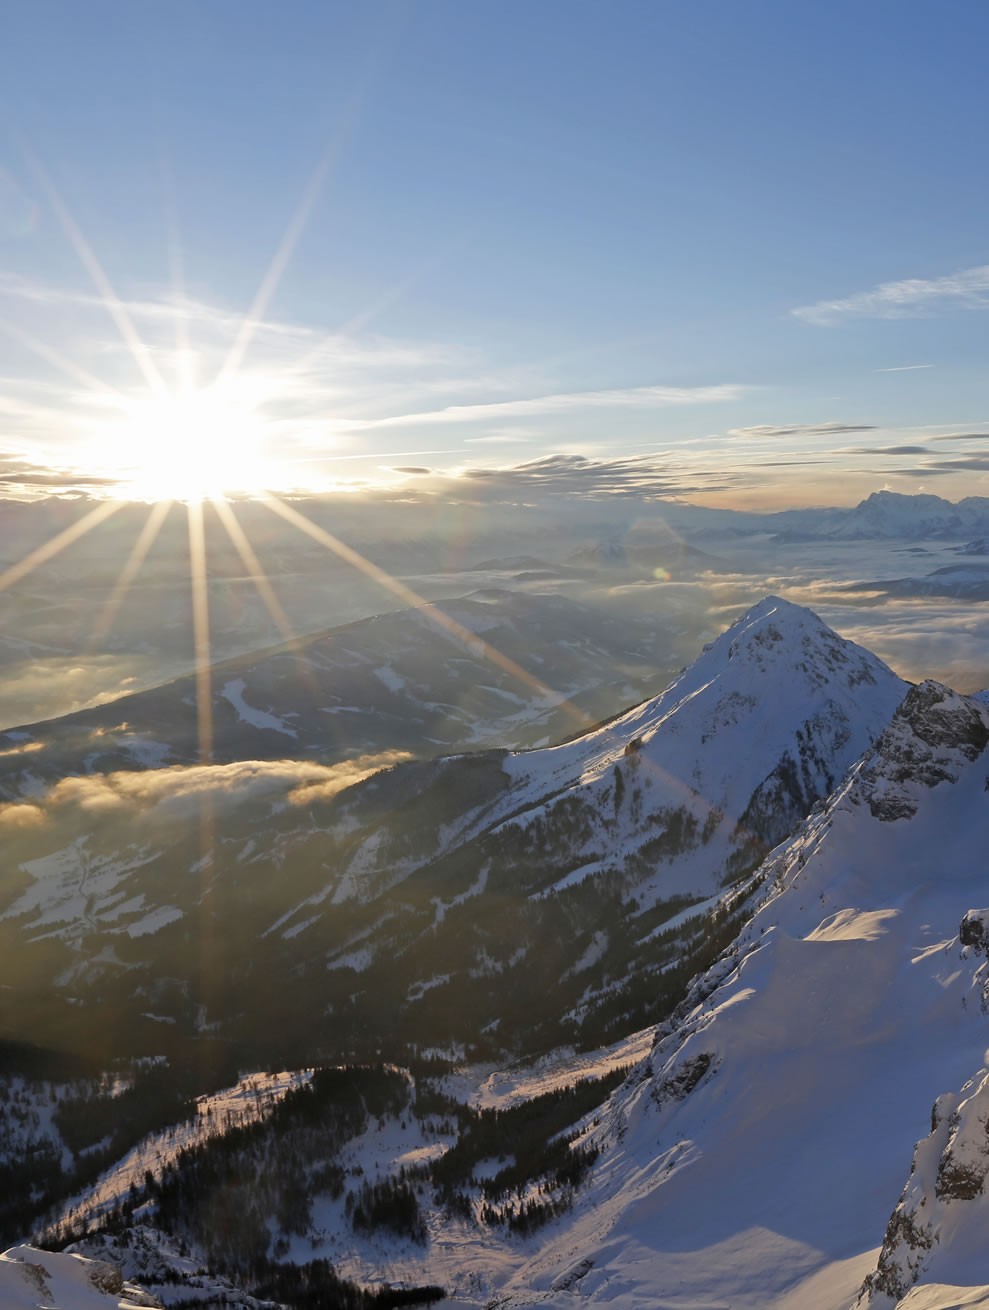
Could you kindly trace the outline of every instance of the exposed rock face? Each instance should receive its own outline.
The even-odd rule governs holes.
[[[933,1107],[931,1135],[917,1144],[909,1179],[888,1224],[877,1268],[865,1281],[854,1310],[879,1310],[903,1298],[926,1271],[945,1235],[949,1246],[965,1226],[982,1228],[986,1179],[989,1174],[989,1136],[986,1129],[989,1116],[989,1072],[984,1070],[957,1093],[948,1093],[938,1098]]]
[[[963,915],[959,928],[959,941],[963,948],[970,948],[976,953],[989,954],[989,908],[985,909],[970,909]]]
[[[909,818],[917,811],[918,790],[957,780],[964,765],[977,759],[989,742],[989,713],[980,703],[954,692],[934,681],[925,681],[908,692],[862,771],[862,780],[868,789],[868,802],[874,817],[887,821]]]
[[[109,1295],[119,1296],[124,1286],[124,1280],[120,1269],[107,1261],[94,1260],[87,1265],[87,1274],[92,1285],[99,1291]]]
[[[702,1081],[716,1065],[714,1057],[710,1052],[701,1052],[682,1061],[678,1066],[669,1072],[655,1088],[653,1094],[658,1105],[668,1101],[683,1101]]]

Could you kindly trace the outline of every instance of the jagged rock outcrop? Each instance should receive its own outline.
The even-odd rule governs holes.
[[[877,744],[875,753],[862,770],[862,784],[868,788],[868,802],[874,816],[884,821],[908,818],[917,811],[918,789],[934,787],[940,783],[956,781],[964,765],[977,759],[989,742],[989,716],[982,705],[933,681],[925,681],[909,691]]]
[[[983,1234],[989,1206],[984,1190],[989,1172],[989,1071],[984,1070],[957,1093],[944,1093],[933,1105],[931,1135],[917,1144],[909,1179],[888,1224],[876,1270],[867,1277],[854,1310],[887,1310],[901,1300],[923,1276],[924,1281],[945,1281],[930,1267],[938,1261],[950,1266],[953,1247],[971,1265],[970,1235]],[[989,1255],[981,1260],[985,1276],[989,1278]]]
[[[959,928],[959,940],[962,947],[970,949],[977,953],[989,954],[989,908],[984,909],[970,909],[963,915]]]

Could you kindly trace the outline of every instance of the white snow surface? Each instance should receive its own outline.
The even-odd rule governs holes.
[[[963,1089],[945,1104],[943,1135],[954,1133],[959,1158],[989,1173],[985,1123],[989,1115],[989,1020],[982,1005],[988,969],[983,950],[959,945],[961,915],[984,898],[984,852],[989,841],[986,740],[989,708],[927,683],[911,694],[876,748],[767,865],[763,902],[733,949],[695,984],[679,1022],[660,1031],[655,1049],[613,1097],[610,1110],[590,1136],[602,1150],[593,1181],[504,1288],[500,1306],[600,1304],[675,1310],[847,1310],[871,1269],[909,1169],[913,1142],[927,1136],[933,1099]],[[887,1298],[869,1304],[929,1310],[985,1303],[989,1277],[989,1198],[926,1206],[937,1232],[933,1252],[900,1302]],[[920,1162],[918,1184],[934,1190],[931,1168]]]
[[[256,728],[272,730],[294,738],[298,736],[297,731],[277,716],[249,705],[243,697],[247,682],[242,677],[227,682],[221,690],[221,696],[231,704],[237,713],[240,720]]]
[[[124,1283],[117,1270],[106,1262],[89,1260],[78,1255],[45,1251],[26,1245],[9,1248],[0,1257],[0,1310],[107,1310],[159,1304],[135,1286]]]

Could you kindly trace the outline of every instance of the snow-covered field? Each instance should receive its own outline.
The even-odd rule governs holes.
[[[504,1109],[521,1102],[562,1088],[580,1079],[600,1078],[616,1069],[637,1063],[649,1053],[656,1031],[650,1027],[611,1045],[590,1053],[553,1052],[529,1065],[500,1069],[487,1065],[468,1066],[444,1078],[441,1085],[448,1095],[480,1109]]]

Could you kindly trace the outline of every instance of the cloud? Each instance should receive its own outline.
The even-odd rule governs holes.
[[[339,463],[349,460],[397,461],[400,469],[412,469],[422,450],[396,450],[396,444],[423,445],[411,440],[412,430],[444,427],[461,444],[461,429],[471,443],[509,446],[547,437],[544,429],[524,421],[537,416],[564,420],[571,415],[657,410],[734,402],[748,389],[732,382],[697,386],[648,385],[596,390],[566,390],[559,378],[526,361],[496,368],[476,350],[454,343],[386,337],[365,330],[321,333],[308,324],[266,318],[256,324],[242,372],[227,381],[232,405],[257,435],[255,463],[272,490],[298,495],[339,484]],[[0,442],[38,470],[32,480],[18,467],[4,468],[0,496],[39,495],[45,490],[111,487],[142,480],[144,451],[140,426],[149,404],[144,378],[150,360],[168,385],[188,375],[202,388],[214,381],[237,346],[244,321],[239,313],[198,293],[177,297],[167,288],[120,296],[120,308],[141,339],[139,345],[115,331],[100,297],[88,289],[53,285],[0,271],[0,327],[11,339],[10,363],[0,391]],[[177,329],[192,347],[176,349]],[[463,450],[438,452],[451,457]]]
[[[438,410],[416,412],[377,419],[344,421],[343,428],[359,430],[454,423],[468,423],[514,416],[530,416],[599,408],[658,408],[723,403],[738,400],[747,388],[737,384],[717,384],[709,386],[689,387],[648,386],[624,389],[560,393],[529,398],[468,405],[454,405]]]
[[[37,805],[26,803],[11,803],[0,806],[0,830],[11,831],[36,828],[42,825],[45,821],[45,815],[43,809]]]
[[[967,432],[969,433],[949,434],[942,434],[931,437],[930,440],[936,442],[973,441],[989,440],[989,433],[983,432]]]
[[[903,445],[899,446],[851,448],[838,453],[852,455],[875,456],[882,456],[925,455],[930,453],[928,447],[919,445]]]
[[[887,468],[883,470],[875,470],[886,475],[892,475],[923,480],[929,477],[945,476],[955,471],[949,468],[939,468],[935,466],[925,466],[910,468]]]
[[[431,474],[432,470],[426,467],[414,466],[394,466],[393,471],[399,473],[409,475],[427,475]]]
[[[778,437],[800,435],[812,436],[825,435],[836,435],[877,430],[875,425],[857,424],[846,424],[835,422],[828,422],[821,424],[762,425],[729,429],[729,435],[740,437]]]
[[[392,750],[341,763],[326,771],[332,775],[322,780],[302,782],[288,794],[287,799],[293,806],[301,806],[329,800],[340,792],[377,772],[413,758],[409,752]]]
[[[0,472],[0,484],[15,484],[27,488],[49,489],[54,487],[64,489],[90,487],[110,488],[118,485],[119,479],[113,477],[90,474],[83,474],[67,469],[56,469],[36,464],[22,463],[16,468]]]
[[[541,428],[529,426],[510,427],[495,429],[484,435],[464,438],[464,444],[523,444],[541,437],[545,434]]]
[[[392,751],[365,756],[328,767],[307,761],[240,761],[225,765],[177,766],[160,769],[64,778],[32,802],[0,805],[0,828],[15,829],[35,826],[61,816],[82,815],[86,821],[115,814],[142,821],[190,821],[198,815],[203,801],[208,799],[217,810],[270,801],[301,805],[329,799],[372,774],[409,758],[408,752]]]
[[[714,470],[694,469],[683,471],[669,456],[647,455],[596,459],[577,454],[552,454],[512,467],[467,467],[456,477],[444,478],[441,485],[444,494],[454,499],[463,498],[465,490],[471,499],[491,501],[521,501],[535,505],[541,498],[574,497],[597,498],[635,497],[650,500],[725,488],[732,479],[720,468]]]
[[[924,370],[934,368],[935,364],[926,363],[903,366],[899,366],[877,369],[876,372],[883,373],[891,373]]]
[[[934,279],[907,279],[879,284],[870,290],[854,294],[846,298],[820,301],[793,309],[792,315],[808,323],[825,326],[851,318],[895,319],[926,316],[955,309],[989,309],[989,265],[982,265]]]
[[[925,467],[933,471],[940,471],[949,472],[961,470],[989,471],[989,455],[972,454],[967,456],[961,456],[946,460],[935,461]]]

